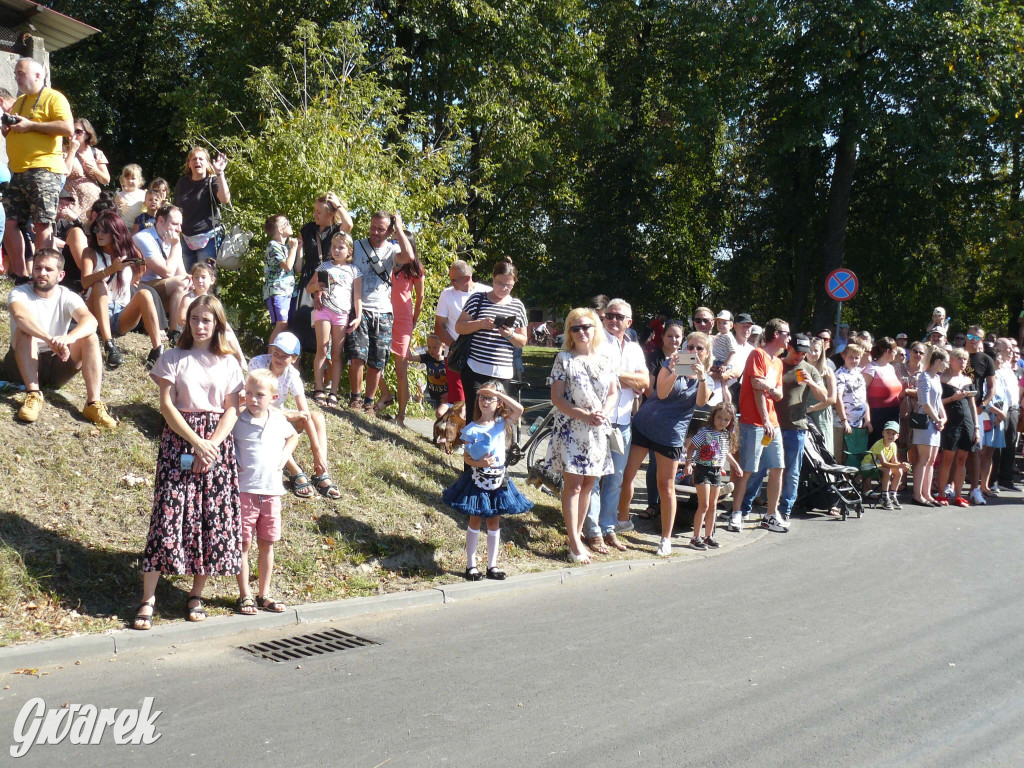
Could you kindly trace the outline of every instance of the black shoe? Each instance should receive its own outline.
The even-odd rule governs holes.
[[[494,580],[506,580],[506,573],[500,570],[495,567],[488,567],[486,571],[486,578]]]
[[[177,329],[167,331],[168,346],[174,347],[181,334],[181,331]]]
[[[1004,482],[1000,481],[999,486],[1002,490],[1017,492],[1021,490],[1021,487],[1011,482]]]
[[[145,363],[145,367],[147,371],[151,370],[159,358],[165,351],[164,345],[159,345],[159,346],[151,350]]]
[[[106,365],[108,369],[113,370],[119,367],[124,361],[123,355],[114,343],[113,339],[109,339],[103,343],[106,356]]]
[[[464,575],[464,579],[471,581],[478,581],[483,579],[483,576],[478,569],[474,565],[474,567],[466,569]]]

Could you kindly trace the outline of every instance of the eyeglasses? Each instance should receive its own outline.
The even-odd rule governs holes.
[[[981,340],[982,337],[978,335],[971,334],[967,334],[966,339],[974,341]]]
[[[497,402],[498,398],[495,396],[482,395],[478,395],[478,401],[487,404]]]
[[[714,319],[710,317],[704,317],[700,318],[694,318],[694,323],[704,324],[708,324],[713,323]]]
[[[75,129],[74,131],[74,135],[85,135],[86,131],[83,129]]]
[[[594,325],[575,325],[570,327],[570,331],[574,333],[591,333],[594,329]]]
[[[628,318],[623,314],[615,312],[605,312],[604,319],[616,321],[623,321]]]
[[[824,342],[828,342],[831,341],[831,337],[827,335],[820,335],[815,338]]]
[[[696,352],[703,352],[707,351],[705,347],[692,345],[687,345],[686,348],[687,351]]]
[[[924,350],[922,349],[912,349],[911,352],[916,355],[922,355],[924,354]]]

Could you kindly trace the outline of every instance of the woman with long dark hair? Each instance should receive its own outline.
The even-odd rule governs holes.
[[[415,327],[420,315],[424,297],[424,278],[425,272],[416,250],[414,235],[406,230],[406,235],[412,247],[413,261],[395,267],[392,273],[392,303],[393,311],[392,344],[391,350],[394,356],[397,385],[397,395],[399,406],[396,421],[397,426],[403,426],[407,407],[410,397],[408,374],[408,354]],[[382,377],[381,382],[382,398],[377,407],[380,411],[391,402],[392,397]]]
[[[116,210],[108,209],[99,214],[89,228],[88,245],[83,254],[83,270],[82,282],[88,307],[97,320],[101,342],[107,351],[108,365],[115,356],[110,354],[111,349],[117,350],[113,338],[123,336],[142,323],[150,339],[152,347],[145,366],[150,369],[164,351],[160,341],[160,323],[153,292],[132,285],[143,270],[141,255],[135,247],[131,234]]]

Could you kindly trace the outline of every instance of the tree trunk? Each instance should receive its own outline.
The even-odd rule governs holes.
[[[847,106],[843,111],[838,140],[835,146],[835,159],[829,192],[828,204],[822,238],[822,271],[818,279],[822,282],[816,292],[818,296],[814,319],[814,328],[826,327],[835,311],[835,303],[825,292],[823,282],[827,275],[843,264],[845,239],[858,146],[860,129],[853,110]]]

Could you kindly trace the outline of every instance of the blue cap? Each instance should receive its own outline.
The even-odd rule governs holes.
[[[293,334],[289,332],[283,332],[278,334],[274,341],[269,345],[276,347],[288,355],[301,355],[301,345],[299,339]]]

